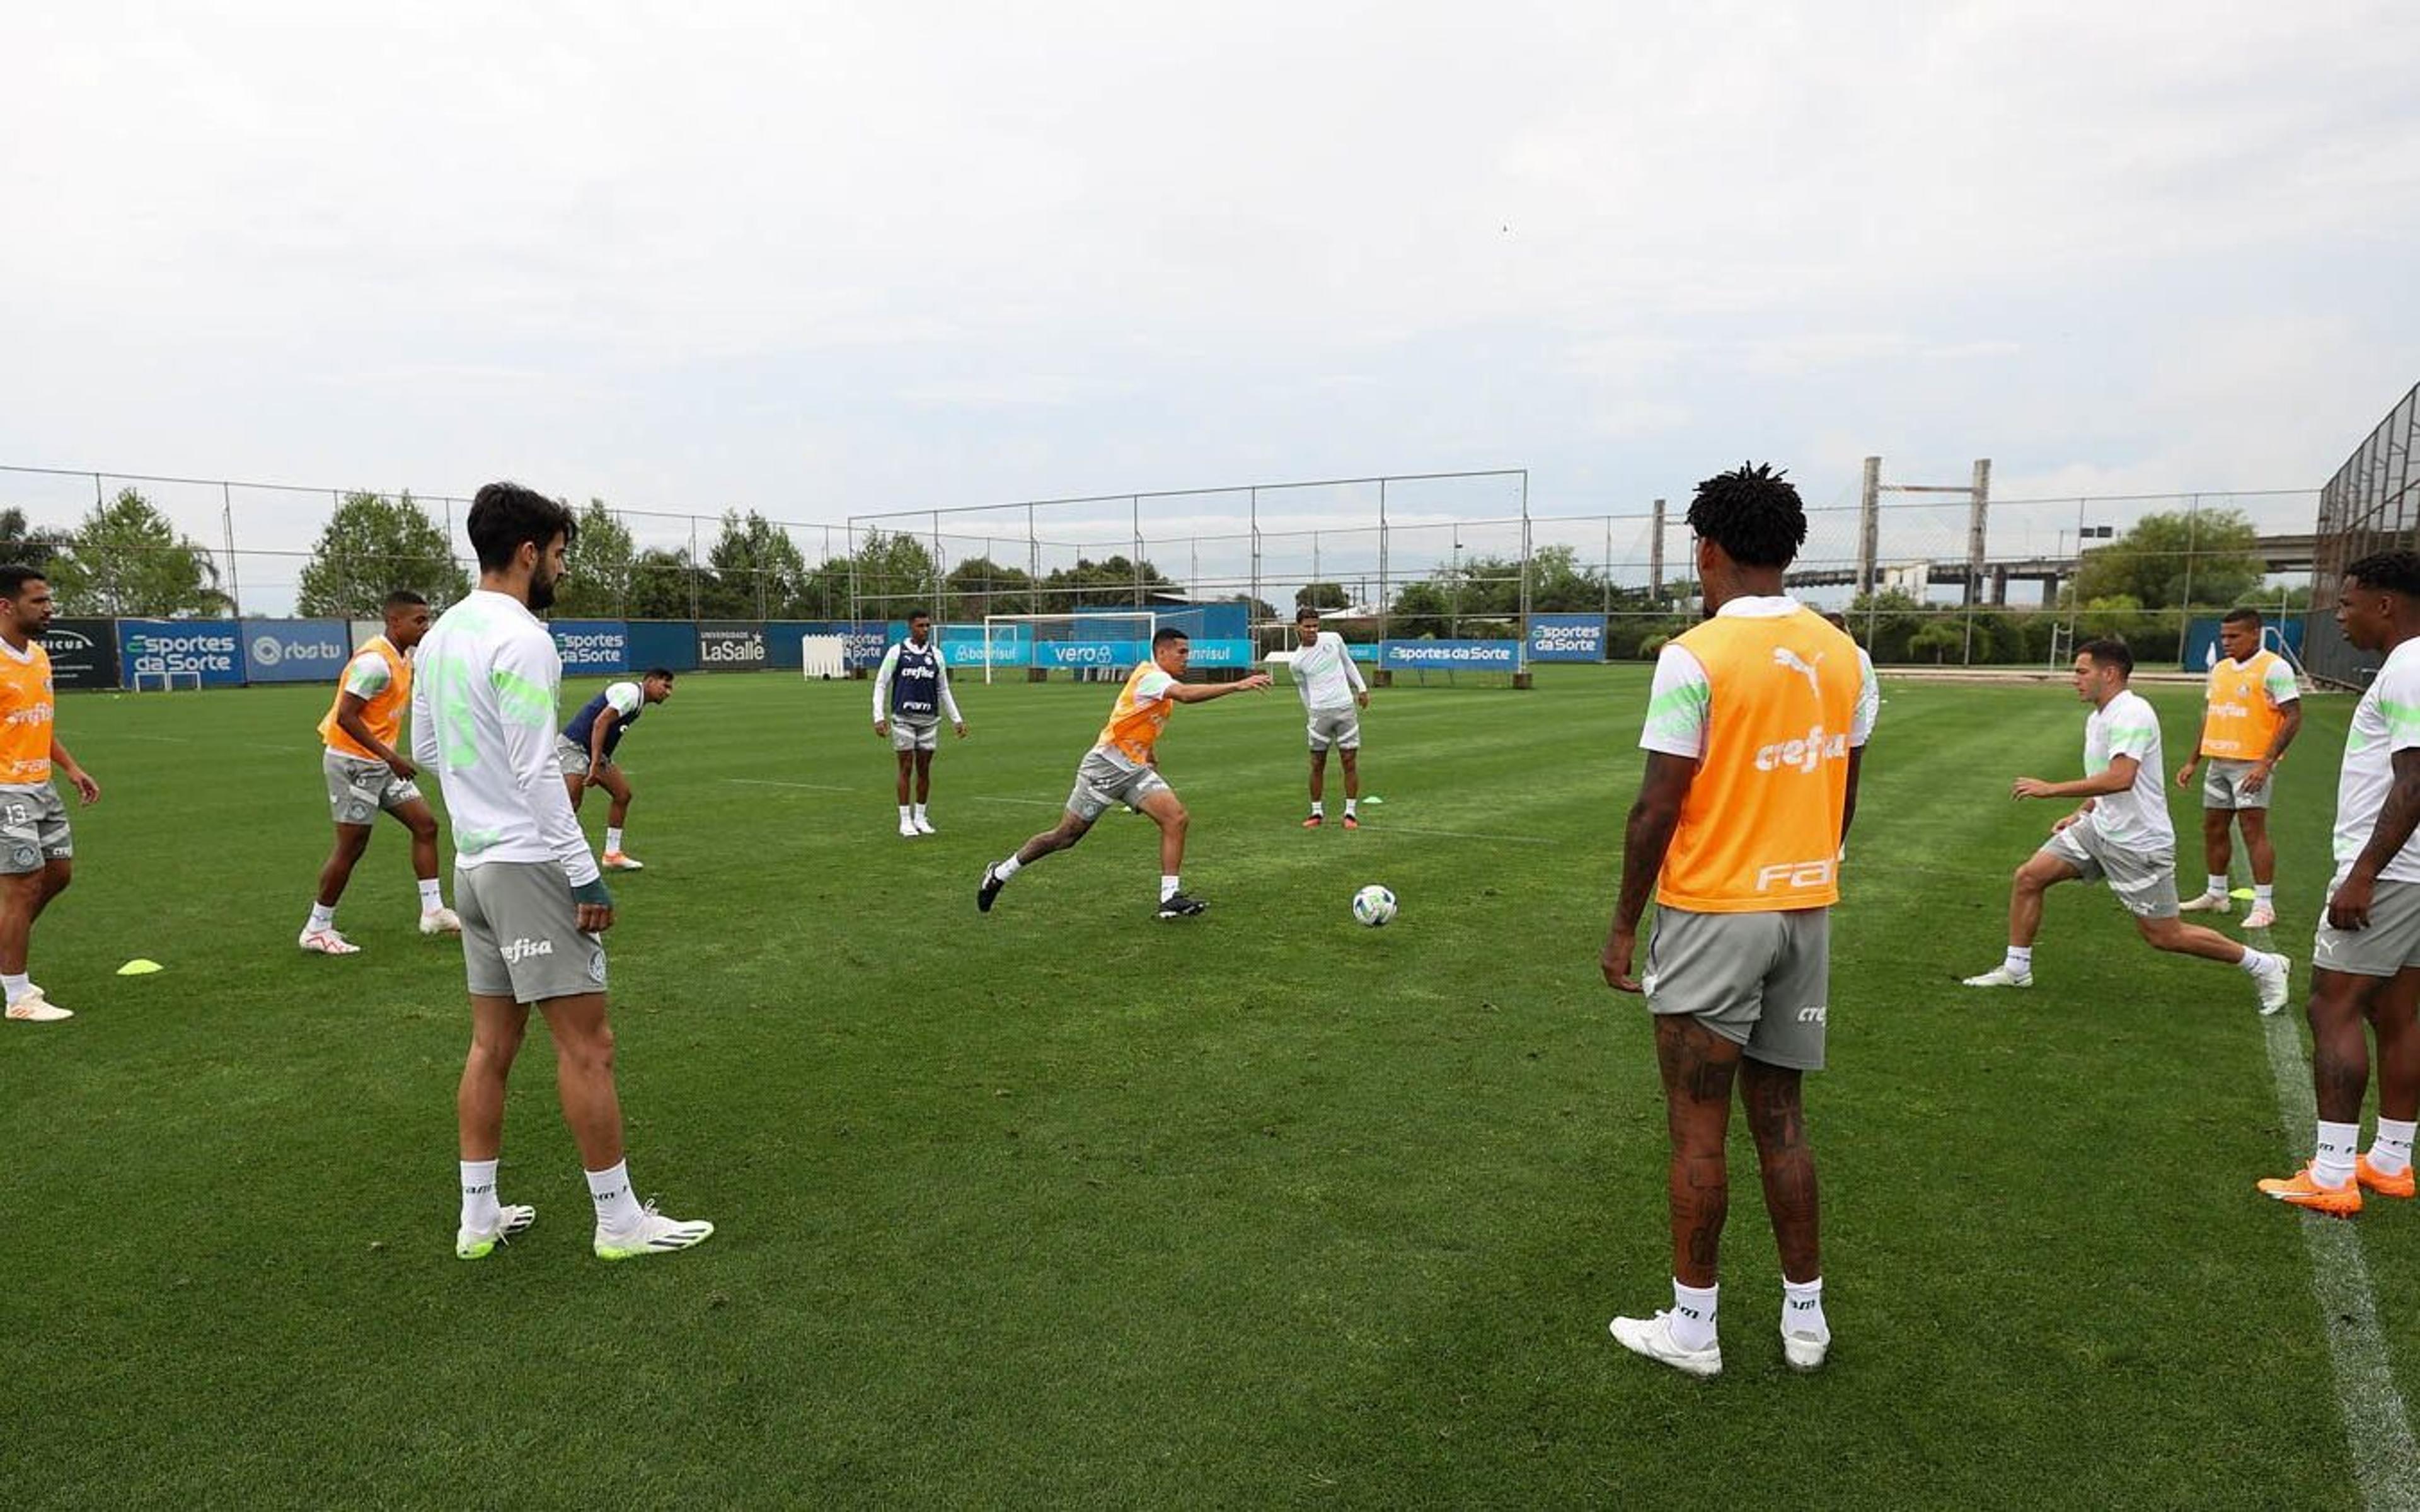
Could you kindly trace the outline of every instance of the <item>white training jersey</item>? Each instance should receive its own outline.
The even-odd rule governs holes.
[[[478,589],[443,612],[417,649],[412,694],[413,760],[438,780],[454,835],[457,869],[469,870],[491,861],[558,862],[575,887],[598,878],[600,871],[577,822],[555,757],[561,660],[549,630],[520,601],[506,594]]]
[[[2334,836],[2335,882],[2341,883],[2370,839],[2393,784],[2393,754],[2420,746],[2420,640],[2406,640],[2392,650],[2355,708],[2343,749]],[[2381,881],[2420,882],[2420,833],[2415,833],[2380,873]]]
[[[2167,810],[2161,732],[2156,714],[2147,701],[2130,690],[2122,691],[2086,717],[2084,762],[2086,777],[2101,776],[2118,756],[2133,757],[2139,764],[2129,789],[2098,796],[2089,817],[2099,836],[2120,849],[2141,853],[2175,848],[2175,832]]]
[[[1342,637],[1335,632],[1319,632],[1312,646],[1296,648],[1291,667],[1296,689],[1307,710],[1330,711],[1353,707],[1357,696],[1367,688]]]
[[[624,681],[610,684],[604,691],[607,706],[614,712],[618,718],[627,718],[640,708],[644,702],[644,690],[639,683]]]

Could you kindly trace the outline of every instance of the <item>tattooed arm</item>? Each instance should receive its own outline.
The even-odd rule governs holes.
[[[2346,880],[2336,890],[2327,911],[2329,923],[2338,930],[2358,930],[2367,926],[2374,885],[2385,866],[2391,862],[2420,825],[2420,747],[2397,749],[2392,756],[2393,782],[2368,842],[2353,862]]]
[[[1616,992],[1637,993],[1642,989],[1632,972],[1637,925],[1653,890],[1687,793],[1699,768],[1696,760],[1661,751],[1650,751],[1642,787],[1627,820],[1619,900],[1600,964],[1606,980]]]

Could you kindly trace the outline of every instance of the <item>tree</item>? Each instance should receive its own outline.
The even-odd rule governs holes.
[[[566,575],[557,587],[553,615],[564,618],[613,617],[631,612],[627,606],[634,571],[635,547],[630,532],[601,500],[594,498],[579,515],[572,543],[567,554]],[[681,593],[681,617],[687,617],[687,594],[685,585]]]
[[[806,595],[807,568],[802,554],[785,532],[756,512],[730,510],[723,517],[721,532],[707,554],[712,576],[701,585],[702,608],[708,616],[766,619],[793,617]]]
[[[987,614],[1018,614],[1033,612],[1033,581],[1027,570],[997,563],[985,555],[966,559],[952,569],[945,579],[948,603],[944,611],[949,618],[963,622],[978,621]]]
[[[1555,612],[1589,611],[1604,608],[1608,596],[1603,574],[1597,567],[1579,565],[1575,548],[1568,545],[1552,545],[1533,549],[1530,559],[1530,601],[1533,610]],[[1513,591],[1517,606],[1519,578],[1517,563],[1513,564]]]
[[[1298,590],[1295,599],[1297,609],[1306,607],[1324,610],[1349,608],[1351,601],[1350,596],[1342,585],[1334,582],[1311,582]]]
[[[65,553],[53,559],[52,580],[62,614],[144,617],[202,617],[221,615],[232,607],[228,596],[218,589],[218,566],[205,548],[180,533],[138,490],[129,487],[106,504],[97,504],[75,530]]]
[[[349,492],[333,514],[299,577],[297,604],[300,614],[376,619],[388,594],[398,589],[417,590],[439,609],[467,594],[471,579],[452,556],[444,532],[408,492],[390,497],[369,492]]]
[[[693,617],[692,578],[695,569],[687,550],[656,548],[643,550],[632,561],[622,613],[634,620],[685,620]]]
[[[938,563],[923,542],[911,534],[873,530],[859,546],[854,556],[854,589],[859,615],[868,619],[902,618],[915,608],[931,609],[939,575]],[[851,584],[845,572],[839,584],[839,611],[845,614]]]
[[[2082,553],[2073,593],[2083,602],[2128,596],[2149,610],[2189,607],[2188,603],[2232,607],[2258,584],[2265,573],[2255,525],[2240,510],[2228,509],[2148,514],[2110,545]]]
[[[1422,579],[1404,584],[1389,611],[1389,634],[1400,639],[1440,638],[1450,634],[1450,602],[1448,590],[1434,580]]]
[[[1121,555],[1113,555],[1098,563],[1081,557],[1072,568],[1054,569],[1041,579],[1039,612],[1051,613],[1071,612],[1083,608],[1110,608],[1137,603],[1139,586],[1141,593],[1174,590],[1175,584],[1161,575],[1147,559],[1136,563]]]
[[[43,569],[69,548],[72,538],[70,532],[49,527],[31,527],[23,509],[10,506],[0,510],[0,563]]]

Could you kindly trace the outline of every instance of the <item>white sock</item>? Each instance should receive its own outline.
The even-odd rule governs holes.
[[[2237,964],[2240,969],[2249,975],[2259,975],[2273,969],[2279,957],[2246,947],[2243,955]]]
[[[1673,1283],[1674,1304],[1668,1318],[1668,1331],[1674,1342],[1684,1350],[1697,1350],[1708,1348],[1715,1342],[1718,1285],[1702,1288],[1688,1288],[1676,1278]]]
[[[1164,903],[1180,890],[1180,880],[1178,876],[1163,874],[1160,879],[1160,902]]]
[[[459,1162],[461,1198],[460,1227],[468,1231],[484,1232],[496,1228],[501,1217],[497,1188],[498,1160]]]
[[[1345,806],[1345,812],[1348,817],[1357,816],[1357,798],[1348,797]]]
[[[333,930],[334,907],[314,903],[305,930],[312,932]]]
[[[1324,802],[1320,800],[1312,800],[1310,806],[1310,813],[1313,816],[1324,816]]]
[[[424,914],[436,912],[443,907],[441,880],[432,878],[418,880],[421,909]]]
[[[2228,886],[2229,878],[2224,874],[2212,874],[2208,877],[2207,882],[2206,896],[2215,899],[2227,897],[2229,889]]]
[[[1785,1297],[1781,1326],[1784,1334],[1808,1336],[1828,1343],[1831,1338],[1822,1304],[1822,1278],[1802,1284],[1784,1281]]]
[[[2028,975],[2030,971],[2033,950],[2031,947],[2009,946],[2004,960],[2004,969],[2011,975]]]
[[[923,821],[926,817],[926,805],[921,802],[913,805],[913,816],[916,821]]]
[[[898,815],[902,823],[912,823],[913,806],[908,804],[900,804],[898,808]]]
[[[1015,854],[996,865],[993,870],[996,879],[1004,882],[1016,874],[1023,865]]]
[[[7,1002],[13,1003],[32,990],[28,974],[0,974],[0,986],[4,986]]]
[[[609,826],[605,832],[605,850],[610,853],[619,853],[623,848],[623,828]]]
[[[2263,885],[2255,883],[2256,906],[2265,908],[2273,908],[2273,884]]]
[[[2381,1117],[2377,1121],[2376,1132],[2369,1154],[2369,1164],[2382,1175],[2397,1175],[2410,1168],[2412,1149],[2420,1122],[2389,1119]]]
[[[2359,1138],[2359,1123],[2335,1123],[2320,1119],[2317,1124],[2314,1155],[2310,1164],[2311,1179],[2317,1185],[2336,1188],[2350,1180]]]
[[[584,1172],[594,1200],[598,1228],[613,1232],[627,1232],[637,1226],[644,1214],[631,1189],[626,1161],[608,1170]]]

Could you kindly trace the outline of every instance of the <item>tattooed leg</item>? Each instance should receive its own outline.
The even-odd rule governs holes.
[[[1731,1086],[1742,1049],[1687,1016],[1668,1014],[1655,1019],[1656,1044],[1667,1100],[1671,1155],[1668,1180],[1674,1276],[1684,1285],[1701,1288],[1716,1285],[1720,1238],[1729,1205],[1724,1147],[1730,1114]]]

